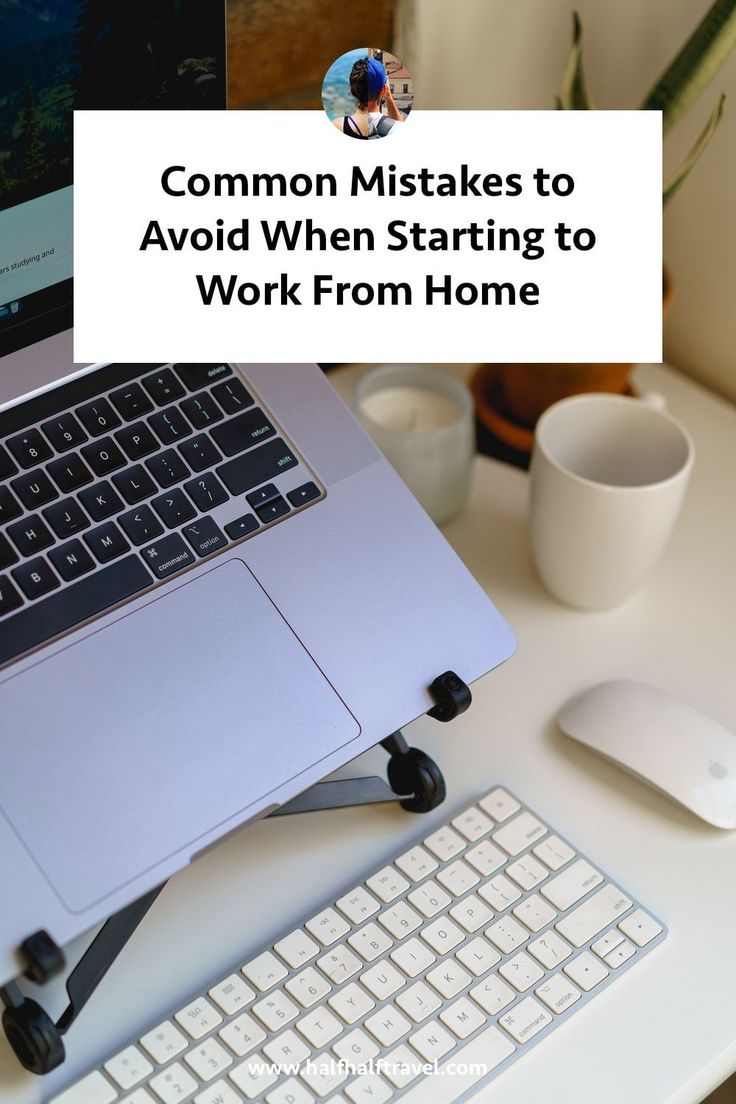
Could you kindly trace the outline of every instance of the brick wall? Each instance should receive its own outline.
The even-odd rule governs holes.
[[[393,35],[392,0],[372,0],[370,6],[345,0],[228,0],[228,93],[230,108],[317,108],[321,107],[320,90],[323,76],[330,64],[344,52],[363,45],[391,49]]]

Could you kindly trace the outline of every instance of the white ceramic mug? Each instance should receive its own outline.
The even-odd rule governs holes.
[[[566,398],[547,409],[537,424],[530,473],[531,533],[533,555],[540,576],[548,590],[562,601],[581,608],[602,609],[618,605],[639,587],[661,556],[679,513],[694,460],[694,445],[688,431],[664,409],[662,400],[655,395],[642,400],[597,392]]]

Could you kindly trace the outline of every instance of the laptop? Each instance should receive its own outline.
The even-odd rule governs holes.
[[[429,685],[448,668],[469,683],[510,657],[515,641],[508,626],[318,369],[311,364],[73,364],[71,335],[71,195],[68,127],[50,104],[116,100],[116,106],[222,106],[224,99],[224,17],[218,5],[180,6],[200,9],[196,26],[148,26],[139,9],[118,15],[124,26],[91,27],[91,7],[71,0],[44,7],[56,14],[55,39],[19,4],[1,17],[20,73],[23,57],[47,57],[51,69],[12,101],[26,119],[26,145],[2,161],[28,170],[5,187],[0,234],[0,507],[0,866],[4,888],[0,920],[0,984],[24,969],[19,947],[29,934],[45,928],[60,946],[164,881],[228,833],[277,808],[433,706]],[[109,43],[118,33],[143,44],[121,72]],[[35,128],[34,103],[42,103],[54,126]]]

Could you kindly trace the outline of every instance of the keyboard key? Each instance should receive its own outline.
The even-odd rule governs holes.
[[[40,462],[50,459],[53,455],[52,450],[38,429],[32,429],[6,441],[7,447],[20,467],[24,469],[32,468]]]
[[[474,1004],[466,997],[462,997],[448,1008],[439,1014],[440,1021],[451,1030],[456,1037],[462,1040],[466,1038],[486,1022],[486,1018]]]
[[[469,864],[483,877],[487,877],[504,865],[507,861],[507,856],[488,839],[482,841],[465,853],[464,859]]]
[[[460,928],[450,919],[446,917],[441,917],[426,926],[420,934],[422,939],[429,944],[436,953],[440,955],[446,954],[464,941],[464,935]]]
[[[373,1039],[360,1029],[355,1029],[333,1044],[332,1049],[338,1058],[351,1062],[356,1066],[367,1063],[378,1056],[380,1051]]]
[[[145,464],[161,488],[165,489],[187,478],[190,473],[189,469],[176,451],[169,449],[149,459]]]
[[[22,513],[22,508],[17,500],[8,487],[4,485],[0,485],[0,524],[4,524]]]
[[[471,974],[459,963],[450,958],[428,972],[425,980],[446,1000],[450,999],[462,991],[472,980]]]
[[[496,975],[492,975],[469,992],[469,996],[489,1015],[495,1015],[513,1001],[517,995],[515,991]]]
[[[47,471],[62,492],[68,494],[93,481],[93,475],[81,457],[76,453],[53,461],[47,465]]]
[[[143,378],[141,382],[143,386],[155,403],[160,406],[164,406],[184,396],[185,390],[172,371],[167,367]]]
[[[0,480],[5,479],[13,475],[18,471],[17,466],[3,445],[0,443]]]
[[[175,1014],[175,1019],[179,1026],[194,1040],[200,1039],[215,1027],[222,1023],[222,1017],[213,1005],[203,997],[191,1002]]]
[[[154,406],[138,383],[132,383],[111,393],[110,398],[118,412],[125,421],[132,421],[152,411]]]
[[[442,1002],[439,996],[424,983],[420,981],[397,995],[396,1004],[416,1023],[420,1023],[441,1007]]]
[[[524,1043],[535,1036],[553,1021],[551,1014],[533,997],[528,997],[521,1001],[509,1012],[500,1018],[499,1023],[518,1043]]]
[[[216,364],[177,364],[173,366],[175,371],[189,391],[196,391],[210,383],[228,376],[232,375],[232,368],[224,363]]]
[[[39,602],[35,605],[19,611],[0,624],[0,663],[21,654],[139,591],[152,583],[152,577],[136,554],[121,560],[110,567],[97,571]]]
[[[230,540],[236,540],[249,535],[260,527],[258,520],[253,514],[246,514],[225,525],[225,531]]]
[[[53,535],[38,514],[33,514],[9,526],[7,530],[7,534],[15,545],[22,556],[27,557],[34,555],[54,543]]]
[[[168,409],[156,413],[148,419],[149,424],[164,445],[169,445],[191,434],[191,427],[180,410],[176,407],[169,407]]]
[[[168,528],[174,528],[195,517],[196,511],[191,502],[181,489],[177,488],[152,500],[151,504],[161,519]]]
[[[345,944],[336,946],[326,955],[317,960],[317,965],[334,984],[339,984],[348,979],[362,968],[362,962]]]
[[[552,929],[529,944],[527,949],[546,969],[551,970],[571,956],[573,949]]]
[[[302,929],[297,929],[274,945],[274,951],[287,962],[289,966],[295,969],[315,958],[319,952],[320,948]]]
[[[461,963],[477,977],[481,976],[500,961],[500,956],[494,947],[485,939],[478,937],[457,950],[455,956]]]
[[[471,843],[476,842],[493,828],[493,821],[473,805],[463,813],[451,821],[452,827]]]
[[[144,505],[121,515],[118,521],[130,540],[135,545],[141,545],[162,534],[164,529],[150,508]]]
[[[298,1020],[295,1027],[316,1050],[325,1046],[340,1034],[343,1030],[343,1026],[337,1018],[326,1008],[321,1007]]]
[[[490,922],[493,917],[493,911],[474,894],[470,894],[449,910],[449,915],[464,928],[466,932],[473,933]]]
[[[293,490],[287,493],[287,497],[292,506],[296,508],[309,502],[319,497],[321,492],[314,482],[308,482]]]
[[[220,383],[212,389],[212,393],[222,407],[226,414],[232,414],[253,404],[253,398],[239,379],[234,378],[225,382]]]
[[[132,1088],[153,1072],[153,1065],[136,1046],[132,1045],[127,1047],[104,1064],[104,1069],[121,1090],[125,1091]]]
[[[446,862],[463,851],[466,846],[466,841],[448,825],[435,832],[424,840],[424,846],[438,859],[442,862]]]
[[[533,894],[512,910],[514,915],[518,919],[531,931],[536,933],[552,921],[557,914],[539,895]]]
[[[311,1053],[310,1048],[296,1034],[293,1030],[289,1029],[263,1047],[263,1051],[270,1062],[293,1065],[303,1062]]]
[[[91,556],[79,540],[75,539],[49,551],[49,558],[63,579],[68,582],[78,578],[94,568],[95,564]]]
[[[539,859],[551,870],[556,871],[576,856],[575,852],[562,840],[558,836],[554,835],[545,839],[533,849],[534,855]]]
[[[288,972],[285,966],[268,950],[242,967],[241,971],[247,980],[251,982],[259,992],[264,992],[270,989],[279,981],[286,977]]]
[[[530,813],[525,811],[493,834],[493,841],[513,857],[517,855],[546,834],[547,830],[541,822]]]
[[[591,949],[598,957],[603,958],[612,950],[624,941],[624,937],[618,929],[611,929],[591,945]]]
[[[309,1008],[324,996],[331,991],[331,985],[312,967],[308,967],[285,984],[285,988],[294,999],[299,1003],[302,1008]]]
[[[254,992],[239,975],[232,974],[209,990],[208,995],[226,1016],[231,1016],[240,1010],[255,996]]]
[[[485,933],[486,937],[504,954],[509,954],[529,939],[529,932],[512,917],[508,916],[490,926]]]
[[[560,1014],[581,998],[581,992],[563,974],[557,974],[550,978],[542,985],[535,990],[535,994],[553,1012]]]
[[[81,451],[85,459],[97,476],[104,476],[122,467],[127,463],[122,451],[111,437],[105,437],[86,446]],[[51,471],[52,465],[48,465]]]
[[[328,1003],[333,1010],[348,1024],[353,1024],[375,1008],[375,1003],[366,990],[354,982],[350,982],[339,991],[329,998]]]
[[[64,539],[88,527],[91,523],[76,500],[72,498],[66,498],[47,507],[43,512],[45,519],[52,527],[57,537]]]
[[[411,938],[397,947],[391,952],[390,957],[410,978],[416,977],[436,961],[436,957],[423,942],[416,938]]]
[[[406,984],[406,979],[389,961],[384,961],[366,970],[361,976],[360,982],[372,995],[379,1003],[391,996]]]
[[[78,408],[76,412],[78,417],[89,434],[94,437],[107,433],[121,424],[120,419],[113,409],[107,399],[101,398],[88,403]]]
[[[55,1096],[50,1104],[112,1104],[117,1098],[118,1094],[107,1079],[99,1071],[95,1071],[78,1081],[64,1092]]]
[[[487,883],[479,887],[478,893],[491,907],[496,912],[502,912],[521,897],[521,891],[505,875],[501,874],[494,877]]]
[[[263,524],[273,521],[284,515],[290,511],[290,507],[284,498],[278,497],[257,509],[258,517]]]
[[[18,556],[4,534],[0,533],[0,569],[7,567],[18,561]]]
[[[277,438],[250,452],[231,460],[217,469],[217,473],[232,495],[242,494],[278,475],[279,473],[297,465],[297,458],[283,440]]]
[[[628,940],[624,940],[605,956],[604,961],[610,968],[615,969],[620,966],[635,954],[635,947]]]
[[[114,522],[108,522],[85,534],[84,539],[96,558],[101,563],[106,563],[122,555],[129,550],[130,546]]]
[[[384,1075],[397,1089],[401,1089],[416,1079],[423,1070],[423,1064],[421,1059],[405,1045],[401,1045],[386,1055],[387,1064],[383,1070]],[[426,1084],[424,1080],[417,1087],[423,1091],[423,1096],[416,1096],[414,1104],[428,1104],[426,1096]]]
[[[294,1020],[299,1014],[299,1007],[281,990],[277,990],[252,1006],[251,1011],[266,1027],[270,1031],[276,1031]]]
[[[0,575],[0,616],[4,615],[13,611],[21,606],[23,601],[18,591],[10,579],[7,575]]]
[[[407,878],[414,882],[420,881],[438,868],[438,863],[422,846],[416,846],[394,860],[395,864]]]
[[[664,930],[659,923],[641,909],[636,909],[618,925],[621,932],[635,943],[639,947],[645,946]]]
[[[232,1086],[222,1079],[220,1079],[207,1087],[194,1098],[194,1104],[241,1104],[241,1097]],[[124,1102],[126,1104],[138,1104],[133,1100]],[[141,1102],[141,1104],[148,1104],[148,1102]]]
[[[83,444],[87,439],[87,435],[80,424],[71,412],[66,412],[41,425],[41,429],[57,452],[64,452],[71,448]]]
[[[364,1026],[382,1046],[386,1047],[391,1045],[411,1030],[413,1025],[399,1010],[392,1005],[387,1005],[364,1021]]]
[[[367,886],[383,903],[390,903],[408,889],[410,884],[393,866],[387,866],[365,881]]]
[[[141,555],[148,566],[154,573],[158,579],[163,579],[196,562],[196,558],[178,534],[170,534],[141,550]]]
[[[480,881],[478,874],[463,861],[459,860],[450,864],[437,874],[437,881],[456,898],[462,896],[469,890],[475,887]]]
[[[532,856],[527,855],[507,866],[505,873],[510,878],[525,891],[536,887],[548,877],[548,869]]]
[[[28,599],[36,599],[59,587],[59,580],[46,560],[42,557],[38,557],[13,569],[12,575]],[[11,622],[6,621],[3,628],[6,628]]]
[[[211,432],[213,438],[225,456],[233,456],[274,435],[276,431],[271,423],[262,410],[256,407],[246,411],[214,428]]]
[[[423,1028],[411,1035],[408,1040],[412,1047],[429,1063],[438,1061],[457,1045],[451,1034],[439,1025],[438,1021],[432,1021]]]
[[[347,941],[365,962],[371,962],[393,946],[393,940],[376,924],[371,922],[349,937]]]
[[[219,452],[208,435],[201,434],[183,443],[180,447],[180,452],[193,471],[199,472],[214,465],[222,458]]]
[[[613,885],[607,884],[576,909],[558,922],[555,926],[560,934],[576,947],[581,946],[619,918],[631,905],[631,900]]]
[[[203,1082],[207,1082],[216,1077],[232,1064],[233,1058],[215,1038],[209,1038],[199,1046],[195,1047],[183,1058],[187,1064]]]
[[[496,788],[478,802],[479,806],[497,823],[503,823],[520,810],[522,806],[502,788]]]
[[[176,1104],[189,1098],[199,1087],[197,1082],[181,1063],[175,1061],[165,1070],[153,1078],[149,1083],[150,1087],[163,1104]]]
[[[108,481],[103,481],[91,487],[82,490],[79,495],[80,501],[94,521],[102,521],[124,509],[124,503]]]
[[[35,509],[57,498],[58,494],[45,472],[41,468],[12,479],[11,486],[22,502],[29,509]]]
[[[237,1057],[242,1057],[260,1045],[266,1038],[266,1033],[260,1025],[247,1013],[243,1013],[234,1020],[227,1024],[218,1032],[219,1036],[233,1052]]]
[[[208,392],[204,392],[186,399],[181,403],[181,409],[189,421],[196,430],[204,429],[222,419],[223,415],[222,411]]]
[[[136,465],[123,472],[117,474],[112,477],[113,483],[129,505],[134,505],[156,493],[157,489],[152,479],[141,465]]]
[[[544,977],[544,972],[530,956],[522,952],[502,964],[499,968],[499,974],[519,992],[525,992]]]
[[[272,1072],[263,1059],[256,1055],[248,1058],[232,1070],[229,1076],[238,1088],[248,1100],[256,1099],[278,1080],[277,1074]]]
[[[583,991],[588,992],[592,989],[609,975],[609,971],[601,961],[589,952],[585,951],[562,969]]]
[[[199,519],[196,523],[186,526],[183,530],[183,534],[199,557],[206,557],[224,547],[227,543],[224,535],[211,517],[206,516]]]
[[[279,496],[280,492],[274,483],[269,483],[246,495],[246,500],[251,507],[256,508]]]
[[[157,450],[159,446],[157,441],[153,434],[143,421],[138,421],[118,431],[114,436],[117,442],[125,452],[130,460],[137,460]]]
[[[374,915],[380,911],[380,904],[370,893],[361,886],[359,886],[336,901],[336,907],[347,916],[351,923],[358,924]]]
[[[199,511],[207,511],[227,501],[228,496],[226,491],[213,472],[205,472],[196,478],[191,480],[184,484],[184,489],[192,499]]]
[[[324,947],[329,947],[350,930],[350,925],[337,913],[335,909],[330,907],[324,910],[305,923],[305,927],[319,942]]]
[[[404,901],[399,901],[381,913],[378,918],[382,926],[396,939],[400,939],[414,931],[422,925],[422,917]]]
[[[603,876],[585,860],[579,859],[564,871],[541,888],[540,892],[560,911],[565,911],[587,894],[591,890],[603,882]]]

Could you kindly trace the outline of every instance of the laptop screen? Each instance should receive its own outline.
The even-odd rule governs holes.
[[[11,352],[71,326],[72,318],[72,109],[214,109],[226,106],[225,0],[148,0],[144,5],[124,0],[12,0],[0,4],[0,352]]]

